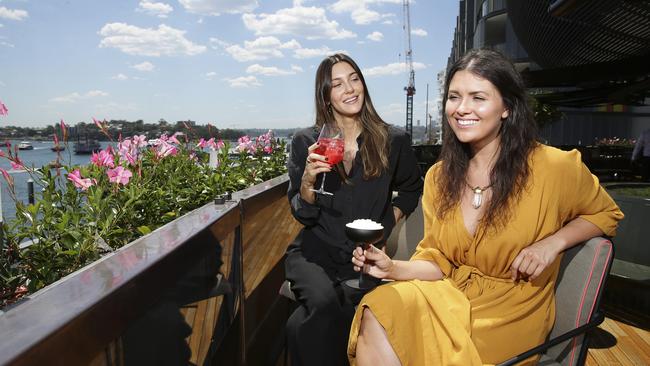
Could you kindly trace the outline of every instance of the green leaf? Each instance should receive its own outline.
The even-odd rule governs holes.
[[[151,233],[151,229],[147,226],[146,226],[142,225],[144,226],[140,226],[136,229],[143,235],[146,235],[150,233]]]

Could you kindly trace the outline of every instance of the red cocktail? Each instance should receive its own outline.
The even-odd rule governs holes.
[[[329,164],[334,165],[342,161],[343,159],[345,145],[343,133],[339,127],[334,123],[325,123],[322,127],[318,140],[318,145],[314,152],[315,153],[326,157]],[[326,173],[323,173],[320,189],[312,189],[314,192],[325,195],[333,195],[332,193],[325,191],[324,187],[325,181]]]
[[[315,149],[315,153],[326,156],[327,158],[327,162],[331,165],[337,164],[343,160],[344,147],[345,145],[344,139],[340,138],[321,138],[318,140],[319,146]]]

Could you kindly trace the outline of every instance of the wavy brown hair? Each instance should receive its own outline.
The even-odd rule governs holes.
[[[340,62],[346,62],[354,69],[363,84],[364,92],[364,103],[358,117],[362,126],[361,136],[364,142],[359,148],[363,165],[363,179],[376,178],[389,168],[389,151],[390,147],[389,140],[388,124],[379,116],[372,103],[364,77],[358,65],[348,55],[338,53],[327,57],[321,62],[317,70],[315,80],[315,102],[316,114],[315,127],[319,129],[326,123],[336,123],[330,104],[332,73],[333,65]],[[347,182],[345,171],[340,164],[337,169]]]
[[[510,213],[510,205],[519,200],[530,175],[529,156],[537,145],[537,127],[530,107],[523,79],[509,60],[497,51],[482,49],[476,49],[470,51],[451,66],[447,73],[444,96],[445,104],[448,98],[449,86],[453,77],[458,71],[465,70],[492,83],[500,93],[505,107],[509,112],[507,118],[503,119],[499,132],[500,143],[495,163],[490,173],[492,196],[480,223],[484,228],[498,228],[507,223]],[[467,189],[466,176],[472,153],[468,144],[460,142],[448,124],[444,103],[443,114],[445,120],[443,132],[443,142],[440,158],[441,164],[438,176],[439,181],[438,188],[441,198],[436,207],[437,217],[442,219],[447,215],[459,204],[463,190]]]

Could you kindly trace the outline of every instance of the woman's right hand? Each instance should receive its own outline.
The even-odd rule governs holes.
[[[318,174],[322,173],[331,172],[331,166],[327,162],[325,156],[317,154],[314,152],[318,147],[319,142],[317,142],[308,147],[308,152],[305,167],[302,178],[302,183],[303,187],[314,188],[316,180]]]
[[[363,268],[363,272],[380,279],[389,278],[394,264],[391,258],[383,251],[370,244],[369,248],[363,251],[361,247],[354,248],[352,262],[354,265],[354,270],[358,272]]]

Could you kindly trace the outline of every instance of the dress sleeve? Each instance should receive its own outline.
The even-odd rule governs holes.
[[[437,221],[434,210],[435,178],[435,170],[440,166],[436,164],[427,171],[424,183],[424,193],[422,199],[422,203],[424,226],[424,236],[418,245],[415,252],[410,260],[422,260],[435,262],[440,268],[446,277],[450,275],[452,270],[453,266],[449,259],[442,253],[438,246],[433,230],[433,226]]]
[[[290,155],[287,165],[289,178],[288,198],[290,203],[292,214],[299,222],[306,226],[311,226],[315,225],[320,215],[320,209],[317,205],[311,204],[301,198],[300,193],[301,180],[305,167],[308,149],[310,142],[305,134],[295,135],[291,142]]]
[[[392,205],[398,208],[407,216],[413,212],[417,206],[422,193],[423,185],[421,174],[414,152],[406,135],[397,136],[400,140],[396,145],[399,149],[398,153],[397,164],[392,182],[392,190],[397,191],[397,195],[393,198]]]
[[[566,205],[564,209],[567,214],[567,222],[577,217],[583,218],[597,226],[608,236],[614,236],[616,233],[617,224],[624,216],[622,212],[610,196],[600,184],[598,178],[591,174],[589,170],[582,161],[580,153],[575,149],[567,153],[568,157],[567,164],[562,164],[562,168],[557,172],[562,175],[563,186],[567,187],[562,194],[563,201]]]

